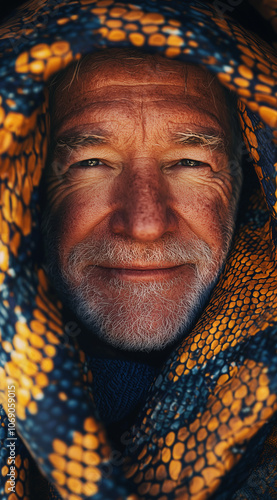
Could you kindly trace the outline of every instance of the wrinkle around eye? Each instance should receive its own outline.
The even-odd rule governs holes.
[[[48,192],[48,200],[49,204],[54,212],[63,204],[66,199],[72,199],[72,196],[76,197],[80,193],[84,193],[84,190],[88,190],[91,196],[93,189],[98,189],[98,183],[92,183],[90,179],[86,179],[82,182],[78,179],[73,178],[68,182],[58,182],[60,183],[54,187],[56,188],[50,188]]]

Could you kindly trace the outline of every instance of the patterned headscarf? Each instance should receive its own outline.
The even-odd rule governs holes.
[[[277,498],[277,434],[274,424],[277,407],[277,271],[276,267],[277,219],[276,182],[277,160],[277,59],[274,48],[227,16],[228,6],[237,2],[215,2],[160,0],[121,1],[109,0],[31,0],[0,28],[0,153],[1,229],[0,252],[0,404],[0,495],[2,500],[28,500],[32,477],[29,468],[29,452],[50,485],[50,498],[107,500],[112,499],[212,499]],[[82,56],[109,47],[134,47],[202,66],[215,75],[223,85],[237,93],[239,118],[245,146],[242,150],[245,166],[245,178],[252,179],[257,173],[259,185],[243,192],[242,209],[233,245],[223,272],[208,305],[196,326],[171,355],[152,386],[145,405],[131,431],[133,435],[119,461],[108,442],[104,426],[96,417],[90,391],[91,379],[84,354],[73,342],[63,343],[62,305],[52,292],[39,259],[39,185],[48,147],[49,123],[45,85],[51,76]],[[254,2],[274,29],[277,17],[276,1]]]

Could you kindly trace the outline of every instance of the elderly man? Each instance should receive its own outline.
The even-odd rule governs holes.
[[[240,165],[237,160],[239,137],[235,117],[234,100],[207,71],[195,66],[131,50],[111,49],[86,58],[62,75],[51,86],[52,141],[47,172],[48,205],[44,217],[46,251],[49,273],[63,300],[88,330],[87,339],[93,353],[93,335],[122,350],[159,351],[181,339],[194,323],[210,294],[225,261],[232,237],[241,179]]]

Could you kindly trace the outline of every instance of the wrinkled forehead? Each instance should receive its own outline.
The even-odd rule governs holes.
[[[84,56],[81,60],[74,64],[69,66],[63,73],[61,79],[65,85],[69,84],[73,91],[75,85],[80,86],[83,78],[87,81],[91,81],[96,87],[101,85],[102,80],[108,79],[115,83],[127,81],[131,84],[145,83],[165,83],[165,78],[172,84],[189,85],[192,80],[202,91],[208,90],[212,83],[220,88],[220,85],[214,76],[205,69],[193,64],[187,63],[181,61],[168,59],[158,54],[151,54],[132,49],[106,49],[95,53]]]
[[[109,79],[111,84],[119,83],[125,81],[131,85],[153,83],[159,84],[166,83],[174,85],[186,85],[190,84],[191,80],[195,80],[195,84],[204,91],[208,88],[214,78],[208,71],[192,64],[188,64],[180,61],[168,59],[158,54],[137,53],[126,50],[110,49],[85,57],[80,63],[78,72],[80,76],[93,81],[96,86],[101,86],[102,80]]]
[[[150,101],[160,99],[168,102],[179,101],[188,105],[198,104],[203,108],[211,108],[222,122],[226,114],[225,97],[222,87],[214,75],[201,67],[175,60],[168,59],[158,54],[149,54],[138,51],[126,49],[107,49],[86,56],[76,63],[60,73],[50,86],[51,97],[50,102],[50,107],[52,118],[52,123],[56,126],[67,113],[84,108],[94,102],[103,102],[120,98],[131,101],[140,98]]]

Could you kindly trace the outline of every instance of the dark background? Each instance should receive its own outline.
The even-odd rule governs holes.
[[[259,36],[265,40],[269,41],[276,40],[276,35],[267,22],[258,14],[256,12],[254,8],[250,6],[247,0],[242,0],[239,4],[233,8],[232,12],[229,12],[227,8],[225,13],[230,13],[231,16],[236,19],[246,28],[256,32]],[[19,0],[0,0],[0,21],[2,21],[7,15],[11,14],[16,7],[25,3],[25,1]],[[232,2],[226,0],[222,0],[221,4],[225,4],[228,6],[232,5]],[[213,0],[206,0],[206,3],[210,3],[213,4]],[[139,2],[139,0],[137,0],[133,3]]]
[[[3,19],[14,10],[17,6],[22,4],[25,3],[24,1],[20,0],[0,0],[0,17],[1,21]]]

